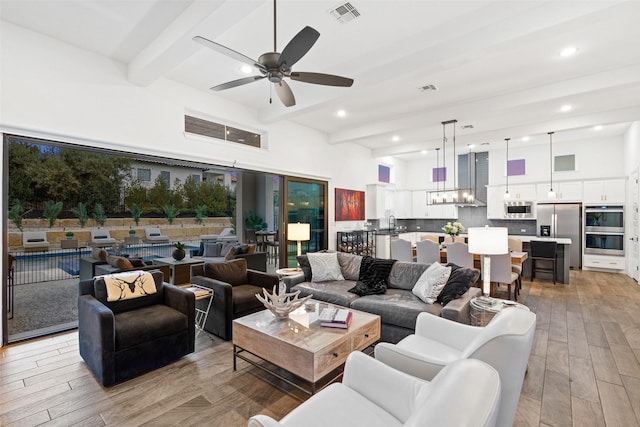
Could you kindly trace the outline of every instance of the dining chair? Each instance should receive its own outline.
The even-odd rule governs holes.
[[[416,242],[416,254],[418,263],[429,264],[440,261],[440,251],[439,244],[433,241],[429,240],[423,240]]]
[[[427,235],[422,235],[420,239],[421,241],[428,240],[432,241],[436,243],[439,243],[439,239],[438,236],[430,234],[425,234]]]
[[[554,241],[531,240],[530,242],[532,265],[532,275],[531,280],[534,280],[536,272],[551,273],[553,274],[553,283],[556,284],[557,260],[557,243]]]
[[[523,252],[523,246],[522,241],[518,239],[508,238],[508,247],[510,252]],[[516,296],[520,293],[521,286],[522,266],[521,264],[512,264],[512,271],[518,274],[518,279],[516,283],[515,291],[514,292]]]
[[[399,261],[413,262],[411,242],[403,239],[397,239],[391,241],[391,257]]]
[[[469,253],[467,244],[460,242],[455,242],[447,244],[447,262],[455,264],[462,267],[474,268],[473,254]]]
[[[507,293],[508,299],[511,299],[511,285],[515,283],[513,295],[514,295],[514,300],[517,300],[517,282],[519,275],[512,270],[511,259],[510,253],[497,255],[490,255],[491,262],[490,275],[490,283],[507,284]]]

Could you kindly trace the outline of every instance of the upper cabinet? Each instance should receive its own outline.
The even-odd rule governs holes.
[[[398,216],[395,213],[395,192],[392,188],[382,185],[372,184],[366,186],[365,207],[365,215],[367,219],[377,219],[386,218],[392,215]]]
[[[520,185],[510,185],[509,188],[510,200],[532,201],[536,200],[536,184],[522,184]],[[503,189],[503,197],[504,195],[504,187]]]
[[[604,202],[609,203],[618,203],[623,204],[625,201],[625,179],[613,179],[615,180],[593,181],[584,181],[584,203],[593,203],[600,204]]]
[[[394,196],[394,215],[398,218],[412,218],[412,192],[408,190],[396,190]]]
[[[504,200],[505,186],[491,186],[487,188],[487,219],[504,219]]]
[[[537,185],[537,202],[555,202],[559,201],[566,202],[581,202],[583,199],[583,183],[580,181],[568,181],[564,182],[557,182],[552,185],[555,193],[555,197],[551,198],[547,195],[551,186],[547,183]]]

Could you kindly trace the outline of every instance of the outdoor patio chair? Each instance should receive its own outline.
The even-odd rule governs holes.
[[[25,250],[44,250],[48,249],[50,244],[47,240],[47,236],[45,231],[36,231],[28,232],[24,231],[23,234],[23,246]]]
[[[169,237],[161,234],[161,229],[154,227],[145,228],[145,240],[144,238],[145,243],[169,243]]]
[[[91,230],[91,245],[94,247],[104,247],[111,246],[117,242],[116,239],[111,237],[109,231],[104,229],[98,229],[96,230]]]

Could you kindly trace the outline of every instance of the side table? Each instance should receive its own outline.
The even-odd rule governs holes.
[[[206,306],[206,309],[200,308],[196,305],[195,325],[198,330],[196,336],[203,330],[210,310],[213,299],[214,293],[212,289],[202,286],[195,284],[186,284],[178,286],[180,287],[194,293],[196,301],[208,298],[209,300]]]
[[[279,281],[279,288],[278,292],[282,294],[284,287],[286,291],[286,285],[284,281],[283,280],[284,277],[290,276],[298,274],[302,272],[302,269],[298,268],[282,268],[276,270],[276,274],[278,275]]]
[[[493,317],[499,312],[504,309],[509,308],[523,309],[529,311],[528,307],[522,304],[509,300],[495,298],[479,297],[471,298],[470,305],[470,310],[471,326],[486,326]]]

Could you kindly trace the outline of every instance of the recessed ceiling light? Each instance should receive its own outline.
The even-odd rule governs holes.
[[[564,57],[568,57],[573,55],[579,50],[575,47],[571,46],[572,47],[567,47],[560,52],[560,56]]]
[[[468,144],[468,148],[470,149],[475,148],[475,144]]]
[[[421,154],[425,155],[429,152],[427,150],[423,150],[422,149]]]
[[[597,125],[593,128],[595,131],[599,131],[603,129],[603,126],[601,125]]]
[[[346,117],[346,111],[341,109],[342,110],[338,110],[336,113],[337,116],[342,118]]]
[[[571,111],[573,107],[571,105],[565,104],[567,105],[563,105],[560,110],[562,112],[566,112]]]
[[[251,74],[253,70],[249,65],[243,65],[240,69],[240,71],[244,74]]]
[[[400,139],[400,137],[396,135],[395,134],[392,138],[393,143],[394,142],[398,142]]]
[[[530,137],[529,136],[525,136],[520,139],[525,142],[530,140]]]

